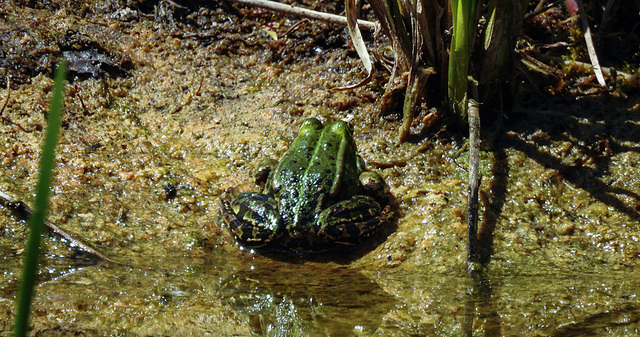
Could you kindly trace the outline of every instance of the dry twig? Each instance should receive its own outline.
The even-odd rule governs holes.
[[[347,18],[342,16],[326,13],[316,11],[267,0],[229,0],[229,1],[238,3],[249,6],[262,8],[282,13],[294,15],[311,19],[319,20],[346,26],[347,24]],[[377,24],[374,22],[363,20],[358,20],[358,26],[367,29],[375,29]]]

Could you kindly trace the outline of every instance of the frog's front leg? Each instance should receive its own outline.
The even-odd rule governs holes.
[[[331,206],[319,214],[317,221],[317,237],[322,241],[328,243],[332,242],[342,244],[357,244],[368,237],[375,232],[388,217],[381,212],[381,206],[373,198],[363,195],[357,195],[349,199],[338,203]]]
[[[233,233],[241,243],[253,247],[260,247],[268,244],[279,238],[283,232],[282,219],[277,209],[277,205],[274,199],[271,195],[252,192],[238,194],[231,202],[226,198],[222,198],[222,207],[225,220]]]

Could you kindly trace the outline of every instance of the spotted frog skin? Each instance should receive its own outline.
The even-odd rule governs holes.
[[[324,125],[317,119],[311,118],[304,121],[297,137],[290,148],[270,172],[262,193],[250,192],[242,193],[230,200],[228,193],[222,200],[222,210],[225,221],[238,241],[244,246],[282,249],[296,252],[319,251],[339,246],[356,245],[376,232],[391,216],[388,206],[383,209],[373,196],[381,195],[380,186],[386,186],[381,177],[375,173],[364,171],[364,162],[357,153],[356,144],[352,137],[353,129],[348,123],[341,121],[328,122]],[[361,181],[376,181],[377,192],[362,185]]]

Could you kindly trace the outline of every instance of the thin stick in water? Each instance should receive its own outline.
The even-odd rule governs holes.
[[[88,244],[83,240],[77,237],[49,221],[45,220],[45,226],[48,232],[61,238],[67,241],[72,247],[76,247],[83,252],[105,261],[117,264],[130,266],[132,265],[117,261],[103,254]],[[29,221],[32,215],[32,211],[30,207],[23,202],[0,190],[0,204],[12,211],[14,215],[23,220]]]
[[[478,191],[480,183],[479,171],[480,121],[478,104],[474,99],[470,99],[468,103],[469,142],[469,171],[467,211],[468,231],[468,264],[469,270],[473,275],[477,270],[478,254],[478,250],[477,246],[478,242],[477,236],[478,228]]]

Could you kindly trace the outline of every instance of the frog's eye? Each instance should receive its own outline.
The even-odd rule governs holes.
[[[305,120],[301,126],[300,130],[300,134],[307,131],[318,130],[322,129],[323,125],[322,124],[318,119],[313,118],[309,118]]]
[[[331,125],[331,131],[335,133],[341,134],[343,136],[348,137],[346,136],[351,136],[353,132],[353,127],[349,124],[343,121],[337,121]]]

